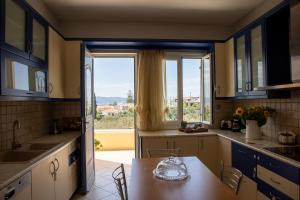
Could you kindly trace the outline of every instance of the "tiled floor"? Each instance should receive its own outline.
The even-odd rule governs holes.
[[[124,164],[127,183],[129,184],[130,180],[131,166],[132,159],[134,156],[134,151],[128,150],[130,151],[110,151],[96,152],[95,156],[95,160],[96,178],[95,183],[92,189],[88,194],[84,195],[79,194],[75,194],[72,200],[118,200],[120,199],[117,192],[115,185],[112,178],[112,171],[122,163]]]

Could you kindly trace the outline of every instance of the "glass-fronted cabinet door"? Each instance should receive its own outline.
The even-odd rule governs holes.
[[[9,0],[3,0],[2,2],[1,0],[3,16],[2,14],[2,18],[2,27],[1,25],[2,33],[1,42],[3,46],[7,49],[25,57],[28,57],[28,40],[27,38],[28,34],[27,13],[22,4],[21,1]]]
[[[5,51],[1,51],[1,63],[2,67],[1,80],[1,95],[20,96],[30,96],[47,97],[47,72],[46,67],[40,66],[35,63]]]
[[[246,35],[242,35],[236,38],[235,39],[235,51],[236,57],[235,62],[236,68],[236,96],[241,96],[248,95],[249,80],[248,77],[248,69],[246,53]]]
[[[38,18],[32,17],[32,21],[31,19],[32,25],[31,43],[30,52],[30,59],[36,61],[47,61],[47,40],[48,26],[41,20],[36,19]]]
[[[258,91],[254,91],[253,92],[254,88],[265,86],[265,69],[264,54],[263,49],[264,51],[263,44],[263,38],[262,25],[258,25],[250,30],[250,53],[251,79],[249,88],[250,92],[251,93],[255,93],[255,94],[252,95],[260,95],[256,93],[258,93],[259,93]],[[264,91],[260,92],[260,93],[265,93]]]

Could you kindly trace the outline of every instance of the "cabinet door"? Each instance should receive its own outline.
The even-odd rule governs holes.
[[[241,181],[239,190],[238,195],[239,200],[254,200],[256,199],[257,191],[257,185],[254,181],[250,179],[246,176],[243,176]]]
[[[53,164],[51,164],[53,158],[51,157],[36,165],[33,169],[32,167],[32,200],[42,200],[40,199],[47,200],[51,200],[55,199],[55,191],[54,180],[50,172],[54,170],[54,168]]]
[[[10,53],[1,50],[1,55],[2,75],[1,83],[2,95],[25,96],[34,96],[47,97],[47,69],[38,65],[35,63]]]
[[[197,156],[198,154],[198,138],[196,137],[174,137],[172,143],[173,141],[173,147],[171,144],[171,148],[180,148],[181,150],[181,156]]]
[[[3,42],[6,48],[10,50],[13,50],[15,53],[20,54],[23,56],[28,56],[27,49],[27,44],[28,44],[26,28],[27,26],[27,19],[26,21],[27,16],[26,11],[23,6],[23,5],[20,1],[10,0],[6,0],[2,2],[5,4],[3,12],[5,13],[4,28],[5,31],[4,36],[4,40]]]
[[[248,69],[246,53],[246,35],[239,36],[241,37],[236,38],[235,50],[236,56],[236,81],[236,92],[238,96],[248,95],[248,89],[249,84],[248,77]]]
[[[169,141],[169,138],[165,137],[143,137],[142,140],[142,156],[143,158],[147,158],[148,157],[147,153],[147,149],[164,149],[171,148],[173,145],[173,143]]]
[[[231,150],[231,141],[225,138],[219,137],[218,136],[219,148],[219,161],[218,166],[219,164],[219,167],[222,160],[225,166],[230,166],[232,165]]]
[[[204,137],[199,137],[199,151],[198,156],[201,161],[215,174],[218,175],[219,173],[218,156],[218,145],[217,136],[206,136],[208,137],[202,136]]]
[[[39,19],[33,17],[32,20],[32,25],[31,46],[30,51],[31,55],[31,59],[37,61],[46,61],[47,59],[47,54],[46,54],[48,46],[47,45],[47,29],[48,29],[46,25],[41,22],[43,21],[37,20]]]
[[[55,184],[55,190],[56,200],[65,200],[70,198],[71,196],[70,191],[67,189],[70,187],[71,183],[69,182],[70,178],[70,174],[68,172],[68,146],[67,146],[57,153],[53,158],[56,166],[56,168],[58,164],[57,174]]]
[[[223,43],[215,43],[215,84],[215,93],[216,97],[226,97],[226,91],[227,87],[226,80],[226,76],[224,76],[225,72],[226,72],[225,57],[225,44]]]
[[[64,65],[64,77],[65,75],[64,84],[64,88],[65,98],[80,98],[80,66],[81,60],[80,62],[81,54],[81,45],[80,41],[66,41],[65,44],[65,49],[64,56],[65,60]]]
[[[48,66],[49,88],[49,97],[54,98],[64,98],[64,83],[63,85],[64,79],[64,41],[62,37],[52,29],[50,27],[49,29],[49,47]]]

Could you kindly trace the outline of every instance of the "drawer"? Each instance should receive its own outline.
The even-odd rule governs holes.
[[[277,190],[271,186],[264,182],[259,179],[257,179],[257,186],[258,192],[259,192],[257,197],[260,197],[261,199],[258,198],[258,200],[264,200],[265,198],[275,200],[293,200],[293,198],[292,198]],[[294,199],[296,200],[299,198]],[[259,194],[260,192],[261,194],[261,195]]]
[[[298,185],[300,185],[299,182],[300,177],[299,168],[293,166],[289,164],[278,160],[269,156],[263,154],[259,154],[257,157],[257,164],[260,165],[265,168],[297,184]]]
[[[274,188],[275,190],[279,191],[292,198],[293,199],[299,199],[299,187],[298,185],[283,177],[263,167],[259,165],[257,165],[257,178]]]
[[[256,176],[256,152],[253,150],[246,147],[233,142],[232,145],[232,166],[238,169],[246,176],[254,180],[255,180]]]

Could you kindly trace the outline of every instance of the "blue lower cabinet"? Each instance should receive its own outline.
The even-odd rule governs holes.
[[[300,169],[287,163],[281,161],[261,153],[258,155],[257,156],[257,164],[289,180],[297,184],[298,185],[300,185]]]
[[[257,190],[259,191],[267,197],[271,199],[280,200],[294,200],[283,193],[277,190],[263,181],[259,179],[257,179]]]
[[[246,176],[255,181],[256,177],[256,153],[255,151],[244,146],[236,143],[234,142],[232,142],[232,166],[238,169]]]

